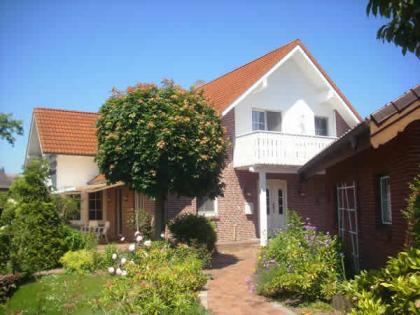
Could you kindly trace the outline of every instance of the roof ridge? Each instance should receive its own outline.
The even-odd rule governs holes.
[[[73,110],[56,108],[38,107],[36,107],[33,109],[34,113],[38,111],[53,111],[66,112],[70,112],[82,114],[97,115],[98,115],[98,112],[91,112],[87,111]]]
[[[203,88],[207,85],[228,75],[247,66],[248,65],[257,61],[281,49],[283,49],[290,45],[295,44],[296,46],[301,44],[301,43],[300,39],[296,39],[288,43],[272,50],[259,57],[237,67],[225,73],[206,83],[198,87],[197,90],[199,90]]]

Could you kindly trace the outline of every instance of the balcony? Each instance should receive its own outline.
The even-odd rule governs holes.
[[[264,131],[254,131],[249,133],[244,134],[237,137],[235,142],[233,163],[235,168],[244,168],[257,165],[265,165],[300,166],[304,164],[323,149],[336,140],[335,137],[316,136],[292,134],[288,134],[276,132]]]

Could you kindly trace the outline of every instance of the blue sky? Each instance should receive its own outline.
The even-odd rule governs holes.
[[[0,8],[0,112],[11,112],[16,117],[24,121],[25,135],[18,138],[15,147],[0,141],[0,167],[4,166],[8,172],[19,172],[23,163],[32,108],[37,106],[96,111],[110,94],[112,87],[123,88],[138,82],[158,82],[163,78],[171,78],[187,88],[198,79],[208,81],[230,70],[296,38],[300,38],[361,114],[365,116],[420,82],[420,62],[414,55],[402,56],[399,48],[376,40],[376,31],[384,20],[367,17],[365,11],[366,1],[305,1],[265,0],[193,1],[153,1],[133,0],[110,1],[104,0],[41,1],[1,0]]]

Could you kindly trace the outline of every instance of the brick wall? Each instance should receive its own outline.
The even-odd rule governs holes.
[[[408,187],[409,183],[420,171],[420,121],[416,121],[408,126],[405,131],[386,144],[381,146],[377,149],[369,148],[352,157],[347,159],[328,169],[326,175],[326,211],[329,218],[330,229],[337,230],[336,217],[336,195],[335,191],[337,183],[344,182],[351,183],[355,180],[357,187],[360,259],[361,267],[368,268],[382,267],[388,256],[394,256],[401,249],[405,240],[406,222],[400,212],[406,207],[406,201],[409,191]],[[379,175],[390,175],[392,214],[392,226],[381,225],[379,198],[378,179]]]
[[[349,125],[347,124],[338,112],[339,111],[334,110],[336,123],[336,133],[337,137],[341,137],[344,133],[350,129]]]
[[[311,223],[320,229],[326,231],[333,232],[330,225],[328,223],[327,213],[324,212],[326,198],[325,191],[325,175],[317,175],[312,177],[306,181],[301,181],[297,174],[268,174],[266,179],[282,179],[287,181],[287,196],[288,208],[295,211],[304,219],[309,218]]]
[[[106,202],[107,219],[111,224],[109,233],[108,234],[108,238],[111,240],[119,240],[121,236],[125,236],[129,240],[133,239],[135,228],[129,224],[130,217],[134,214],[135,195],[134,191],[131,190],[126,186],[107,189],[104,202]],[[122,231],[121,235],[118,235],[117,230],[117,204],[116,206],[117,198],[117,190],[122,190],[122,223],[123,221]],[[144,196],[144,209],[150,213],[154,213],[154,202],[150,197]]]

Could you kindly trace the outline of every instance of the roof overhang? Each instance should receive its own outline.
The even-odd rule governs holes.
[[[420,119],[420,100],[417,100],[410,105],[406,107],[400,112],[393,115],[383,122],[378,124],[373,118],[370,123],[371,143],[374,148],[378,148],[379,146],[384,144],[396,137],[399,133],[403,132],[408,125],[413,122]]]
[[[370,141],[369,120],[364,120],[336,141],[334,142],[309,161],[298,170],[298,174],[304,179],[306,179],[347,158],[352,156],[361,151],[365,150],[371,146]]]
[[[117,183],[109,185],[105,183],[96,184],[92,185],[79,186],[75,187],[71,187],[61,190],[55,192],[55,193],[62,194],[71,194],[84,192],[91,193],[105,190],[117,187],[123,186],[126,185],[122,182],[117,182]]]

